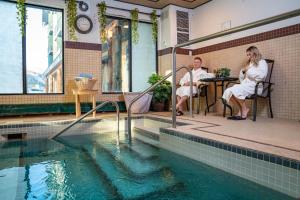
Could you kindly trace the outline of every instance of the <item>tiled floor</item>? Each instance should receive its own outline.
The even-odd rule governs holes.
[[[244,147],[278,155],[293,159],[300,160],[300,122],[281,119],[258,118],[256,122],[252,122],[250,119],[243,121],[232,121],[220,116],[208,115],[209,116],[199,115],[195,115],[193,119],[187,115],[179,117],[180,121],[189,123],[191,125],[182,126],[178,126],[176,130],[190,134],[192,134],[219,141]],[[18,117],[0,118],[0,124],[9,124],[30,122],[53,121],[71,119],[75,119],[75,115],[44,115],[40,116]],[[162,113],[150,113],[147,115],[152,115],[164,118],[171,119],[171,113],[167,112]],[[99,113],[96,118],[111,117],[116,113]],[[121,113],[121,116],[126,116],[126,113]]]
[[[198,115],[194,115],[194,118],[190,118],[189,115],[178,117],[181,122],[181,120],[192,123],[192,125],[177,127],[177,130],[183,132],[227,143],[245,147],[282,156],[293,159],[300,160],[300,122],[296,121],[282,119],[258,118],[256,122],[254,122],[249,119],[242,121],[236,121],[228,120],[220,116],[208,115],[210,116]],[[152,113],[152,114],[161,116],[170,117],[171,113]]]

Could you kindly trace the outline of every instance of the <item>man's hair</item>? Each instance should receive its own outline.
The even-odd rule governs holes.
[[[199,57],[195,57],[194,60],[200,60],[201,63],[202,61],[203,60]]]

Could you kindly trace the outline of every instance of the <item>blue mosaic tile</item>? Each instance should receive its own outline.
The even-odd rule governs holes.
[[[277,159],[276,157],[276,164],[282,165],[282,159],[278,157]]]
[[[161,129],[161,132],[171,135],[186,139],[192,141],[210,146],[228,151],[235,153],[241,154],[246,156],[265,161],[295,169],[300,170],[300,162],[295,160],[292,160],[278,156],[276,156],[262,152],[260,152],[253,150],[228,144],[222,143],[221,142],[208,139],[196,136],[192,136],[187,134],[166,129]]]

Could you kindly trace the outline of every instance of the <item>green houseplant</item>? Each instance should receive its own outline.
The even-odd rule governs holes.
[[[151,14],[150,18],[151,16],[152,30],[152,38],[154,42],[156,42],[158,35],[158,23],[157,19],[156,10],[153,10],[151,13]]]
[[[98,16],[99,26],[101,42],[103,43],[105,42],[107,38],[106,32],[105,28],[106,30],[106,11],[107,7],[105,2],[103,1],[97,5],[98,9]]]
[[[26,15],[26,8],[25,4],[26,0],[17,0],[17,5],[16,3],[17,11],[17,17],[20,30],[22,36],[24,36],[25,32],[25,20],[27,16]]]
[[[75,31],[75,22],[77,14],[77,7],[76,0],[68,0],[67,3],[67,17],[68,31],[68,35],[70,40],[74,40],[76,41],[77,39]]]
[[[224,67],[222,68],[218,68],[214,70],[214,72],[217,78],[218,77],[229,77],[230,75],[230,71],[232,71],[228,68]]]
[[[136,7],[134,10],[131,10],[131,14],[132,26],[131,24],[132,28],[132,40],[134,44],[137,44],[139,40],[138,25],[138,15],[139,11]]]
[[[156,111],[163,111],[165,110],[165,106],[168,102],[170,98],[172,90],[171,83],[168,81],[166,80],[162,82],[153,89],[153,95],[152,102],[153,110]],[[148,83],[152,85],[156,84],[158,81],[162,80],[163,77],[155,73],[151,75],[148,80]]]

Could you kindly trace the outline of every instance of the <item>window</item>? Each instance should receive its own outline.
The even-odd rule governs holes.
[[[106,29],[107,35],[107,40],[102,45],[102,92],[107,93],[113,93],[133,91],[136,92],[144,90],[149,86],[147,82],[150,75],[156,71],[157,61],[156,54],[157,50],[156,43],[152,39],[152,29],[151,24],[140,22],[138,27],[139,35],[139,40],[138,44],[131,44],[131,25],[130,20],[110,17],[108,17]]]
[[[102,92],[128,92],[130,87],[129,78],[130,45],[130,21],[126,19],[107,18],[107,24],[106,28],[107,34],[107,38],[106,42],[102,46]]]
[[[14,3],[0,2],[0,20],[0,28],[1,26],[0,36],[0,93],[23,93],[23,82],[22,78],[23,74],[22,57],[22,39],[20,35],[16,11],[16,7]]]
[[[26,6],[27,13],[25,35],[22,39],[19,29],[16,13],[16,4],[11,2],[0,2],[0,17],[9,19],[0,21],[0,26],[3,27],[5,31],[1,31],[0,36],[1,47],[0,48],[0,80],[10,80],[8,81],[0,81],[0,93],[5,94],[32,94],[36,93],[40,94],[55,93],[63,93],[63,14],[61,10],[35,6]]]
[[[149,77],[151,74],[156,72],[157,65],[156,60],[156,44],[157,43],[153,42],[152,35],[152,25],[148,23],[139,23],[139,29],[138,27],[139,37],[139,42],[136,44],[132,44],[132,91],[135,92],[139,92],[144,90],[150,86],[147,82]]]

